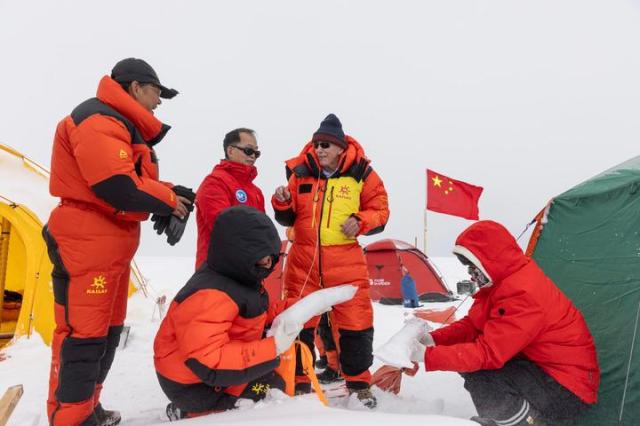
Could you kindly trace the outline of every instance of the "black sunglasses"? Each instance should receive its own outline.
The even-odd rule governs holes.
[[[255,155],[256,160],[260,157],[261,153],[259,150],[255,150],[251,148],[247,147],[242,147],[234,145],[230,145],[230,146],[240,150],[243,151],[244,155],[251,156]]]
[[[331,143],[330,142],[320,141],[315,141],[313,144],[314,148],[317,149],[320,147],[324,149],[328,149],[331,145]]]

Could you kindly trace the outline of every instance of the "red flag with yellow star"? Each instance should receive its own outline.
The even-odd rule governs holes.
[[[427,169],[427,202],[426,209],[437,212],[462,217],[471,220],[479,220],[478,202],[483,188],[450,178],[434,171]]]

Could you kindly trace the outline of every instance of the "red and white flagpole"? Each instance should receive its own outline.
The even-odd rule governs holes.
[[[426,256],[427,254],[427,215],[428,193],[429,189],[428,180],[428,170],[425,170],[426,174],[425,187],[425,197],[423,225],[423,251]]]
[[[427,211],[428,210],[424,209],[424,232],[423,251],[426,256],[427,254]]]

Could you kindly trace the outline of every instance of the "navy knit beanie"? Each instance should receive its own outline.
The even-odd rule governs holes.
[[[313,135],[312,141],[324,141],[333,143],[346,150],[348,143],[347,145],[341,123],[337,116],[333,114],[329,114],[321,123],[319,128]]]

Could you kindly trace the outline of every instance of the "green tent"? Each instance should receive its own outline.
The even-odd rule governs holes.
[[[582,183],[553,199],[537,217],[537,223],[527,251],[550,277],[582,312],[595,339],[602,376],[597,406],[577,424],[588,426],[625,425],[640,425],[640,337],[639,332],[640,302],[640,157],[636,157]]]

